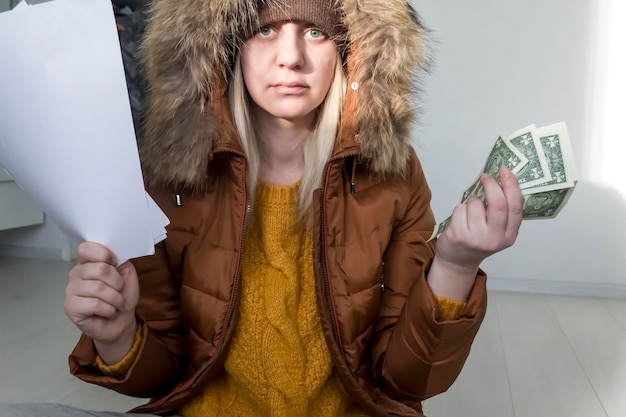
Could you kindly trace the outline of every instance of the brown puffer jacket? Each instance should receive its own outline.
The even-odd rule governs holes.
[[[350,44],[346,62],[349,89],[339,134],[321,188],[314,195],[314,253],[316,288],[320,316],[335,368],[347,392],[371,415],[421,416],[421,401],[446,390],[459,374],[486,310],[485,274],[479,273],[466,308],[459,319],[438,323],[436,305],[425,278],[434,256],[434,242],[427,243],[435,222],[430,207],[430,192],[417,157],[409,143],[414,115],[415,72],[423,65],[424,29],[406,0],[346,0],[337,2],[343,10]],[[136,314],[144,332],[139,354],[123,378],[100,376],[95,365],[93,341],[83,336],[69,359],[72,373],[82,379],[129,395],[153,398],[150,403],[133,411],[156,414],[175,410],[203,390],[221,369],[237,324],[243,243],[250,207],[246,184],[247,164],[233,125],[226,95],[232,44],[237,44],[236,36],[257,19],[254,2],[239,0],[160,0],[154,4],[154,16],[144,44],[148,79],[152,88],[141,155],[149,191],[171,220],[166,241],[158,245],[154,256],[133,260],[140,275],[141,297]],[[182,207],[174,204],[174,195],[182,196]]]

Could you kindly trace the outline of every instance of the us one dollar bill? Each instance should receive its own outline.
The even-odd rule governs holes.
[[[481,171],[461,195],[460,204],[465,204],[472,194],[486,203],[484,192],[479,179],[484,172],[499,181],[499,170],[504,165],[513,172],[521,188],[523,199],[523,219],[543,219],[556,217],[568,201],[578,181],[578,174],[571,144],[565,123],[561,122],[538,128],[534,125],[527,126],[506,137],[498,136]],[[435,226],[430,240],[442,234],[448,226],[451,220],[450,216]]]

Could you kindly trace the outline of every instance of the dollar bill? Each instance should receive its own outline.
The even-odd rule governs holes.
[[[532,125],[519,130],[505,138],[500,135],[496,140],[481,172],[462,194],[460,204],[465,204],[472,194],[486,203],[484,191],[480,183],[480,174],[485,173],[499,181],[499,171],[502,166],[506,166],[514,173],[522,190],[524,219],[544,219],[556,217],[568,201],[578,181],[578,174],[570,141],[565,123],[562,122],[539,128]],[[451,221],[451,216],[436,225],[429,240],[437,237],[443,233]]]
[[[527,158],[528,162],[515,174],[522,189],[529,188],[549,181],[551,177],[550,169],[539,138],[535,125],[530,125],[512,134],[506,138],[507,144],[521,152]]]
[[[480,178],[482,174],[487,174],[499,180],[500,167],[505,166],[515,174],[520,171],[528,164],[529,160],[525,157],[523,153],[518,150],[513,146],[509,145],[501,134],[496,140],[493,145],[481,172],[474,180],[470,186],[463,192],[460,202],[461,204],[465,203],[471,195],[477,196],[485,203],[484,192],[480,183]]]
[[[542,191],[547,191],[574,187],[578,179],[578,173],[571,144],[565,123],[561,122],[537,129],[537,133],[542,147],[542,151],[546,157],[551,175],[547,181],[522,190],[522,194],[530,194]]]
[[[516,174],[523,169],[524,166],[528,164],[529,160],[524,154],[514,147],[509,145],[505,139],[500,135],[496,140],[491,150],[484,166],[482,172],[487,174],[495,178],[499,178],[500,167],[505,166],[511,170]]]
[[[562,209],[572,193],[574,189],[573,187],[569,188],[565,188],[548,191],[541,191],[533,194],[523,195],[524,202],[523,205],[523,219],[538,219],[555,218]]]

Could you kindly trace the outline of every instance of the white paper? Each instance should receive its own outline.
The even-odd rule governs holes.
[[[17,182],[41,207],[69,238],[75,241],[97,241],[111,248],[120,259],[129,259],[154,253],[154,243],[165,236],[166,217],[147,194],[144,189],[116,25],[110,0],[57,0],[19,8],[0,14],[0,162]]]

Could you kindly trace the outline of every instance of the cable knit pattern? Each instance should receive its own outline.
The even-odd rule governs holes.
[[[187,417],[244,415],[249,416],[366,416],[360,411],[350,406],[351,402],[333,373],[331,358],[323,335],[316,302],[312,252],[312,236],[296,223],[296,208],[298,184],[291,186],[278,186],[261,183],[258,188],[253,222],[247,238],[244,256],[240,320],[225,365],[225,375],[180,411]]]

